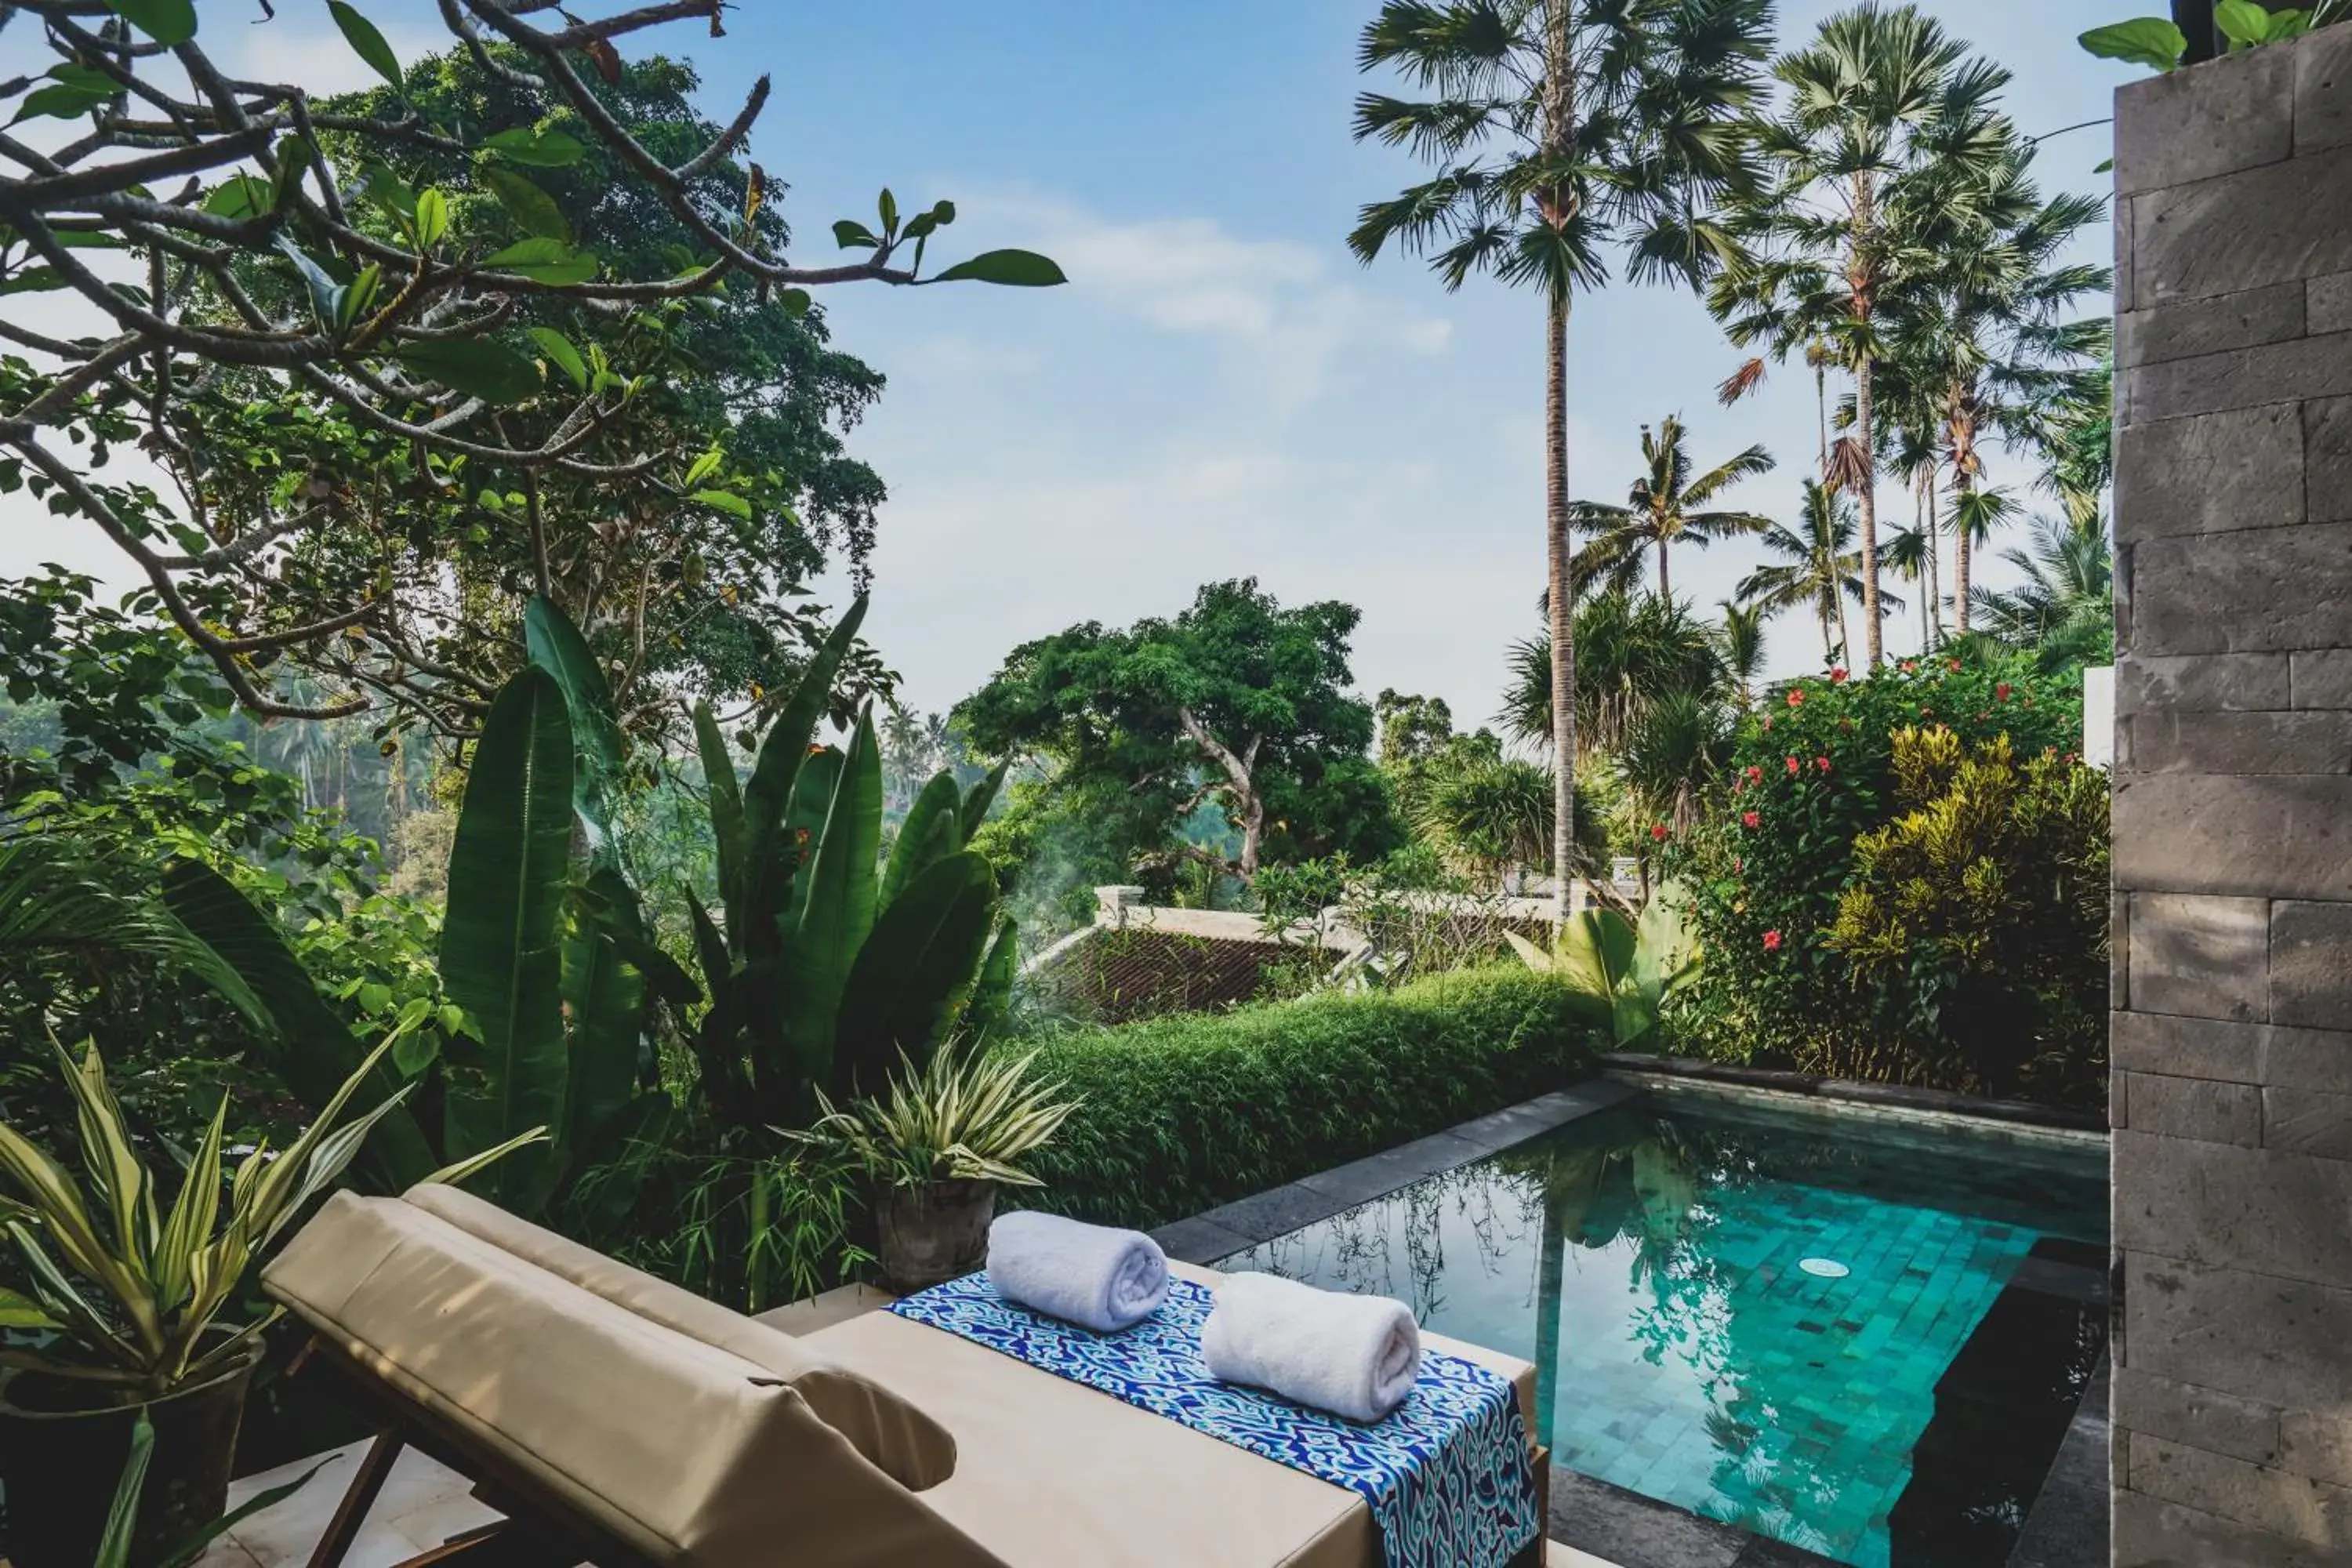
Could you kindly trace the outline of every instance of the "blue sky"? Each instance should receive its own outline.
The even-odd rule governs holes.
[[[784,180],[801,260],[829,259],[833,218],[870,216],[885,184],[908,209],[949,195],[961,211],[938,256],[1016,243],[1055,255],[1073,281],[1054,290],[836,289],[823,295],[838,342],[887,374],[889,390],[851,442],[887,480],[869,630],[919,708],[943,709],[979,685],[1013,645],[1077,621],[1176,613],[1202,581],[1252,574],[1286,601],[1339,597],[1363,608],[1354,665],[1360,687],[1433,692],[1473,722],[1493,711],[1507,644],[1531,630],[1541,576],[1541,321],[1537,297],[1476,280],[1454,296],[1409,259],[1360,268],[1342,244],[1359,206],[1418,176],[1403,153],[1349,141],[1354,38],[1377,0],[1188,0],[1181,5],[1072,0],[870,0],[866,5],[741,0],[719,44],[687,24],[660,36],[704,69],[708,106],[723,120],[759,72],[776,80],[751,154]],[[1737,494],[1736,505],[1788,516],[1813,447],[1811,378],[1783,371],[1738,409],[1718,409],[1711,390],[1738,359],[1692,299],[1622,287],[1580,301],[1571,342],[1572,477],[1578,494],[1617,501],[1638,468],[1638,426],[1679,411],[1704,464],[1760,440],[1782,460],[1780,471]],[[2014,71],[2011,110],[2033,132],[2105,116],[2113,86],[2137,73],[2080,54],[2074,34],[2129,11],[2129,0],[1930,0],[1950,27]],[[361,78],[313,5],[279,0],[279,24],[236,30],[251,64],[328,88]],[[0,571],[58,556],[102,566],[103,555],[20,512],[0,540]],[[1676,557],[1676,587],[1711,606],[1754,562],[1738,544]],[[2056,139],[2044,150],[2044,184],[2097,188],[2103,127]],[[439,43],[430,0],[372,0],[366,6],[404,56]],[[1784,619],[1771,640],[1776,671],[1819,664],[1811,626]],[[1799,39],[1834,7],[1820,0],[1783,4],[1782,38]],[[1881,515],[1908,520],[1908,500],[1890,486]],[[2026,483],[2022,465],[1997,465],[1994,482]],[[1916,641],[1916,613],[1891,635]]]

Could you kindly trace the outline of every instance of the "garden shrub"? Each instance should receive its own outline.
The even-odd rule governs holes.
[[[1595,1046],[1590,1030],[1574,1020],[1575,998],[1558,982],[1515,968],[1496,968],[1431,977],[1386,993],[1327,993],[1220,1014],[1157,1019],[1121,1026],[1066,1027],[1005,1048],[1039,1049],[1039,1069],[1085,1101],[1055,1142],[1028,1161],[1047,1186],[1013,1198],[1098,1222],[1156,1226],[1419,1137],[1584,1077]]]
[[[2049,992],[2028,1030],[2040,1046],[1991,1046],[1963,1008],[1947,1020],[1939,1007],[1958,983],[1948,941],[1957,912],[1919,928],[1935,935],[1905,944],[1900,963],[1883,953],[1862,964],[1832,936],[1862,868],[1862,849],[1907,809],[1896,769],[1896,735],[1906,731],[1943,732],[1965,756],[2004,740],[2009,756],[2044,760],[2043,784],[2104,793],[2104,777],[2080,763],[2081,707],[2077,679],[2040,673],[2022,657],[1980,666],[1952,659],[1906,660],[1856,681],[1837,672],[1792,683],[1740,726],[1728,778],[1701,822],[1665,847],[1666,869],[1689,880],[1706,963],[1703,981],[1674,1019],[1685,1046],[1719,1058],[1792,1066],[1801,1070],[1975,1091],[2055,1093],[2079,1099],[2098,1076],[2095,1062],[2025,1073],[2021,1064],[2053,1048],[2080,1054],[2095,1048],[2067,1019],[2086,997],[2102,1015],[2106,972],[2102,943],[2052,953],[2074,982]],[[2009,876],[2063,906],[2061,865],[2034,863],[2051,848],[2041,840],[2001,846]],[[1966,889],[1939,881],[1932,890],[1958,899]],[[2090,837],[2104,856],[2104,819]],[[2076,858],[2095,852],[2087,840],[2067,851]]]

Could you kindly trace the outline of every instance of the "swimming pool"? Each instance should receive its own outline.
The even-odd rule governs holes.
[[[1955,1568],[2003,1563],[2103,1348],[2106,1187],[2102,1147],[1991,1140],[1945,1125],[1918,1129],[1680,1095],[1641,1098],[1240,1253],[1222,1263],[1407,1300],[1426,1328],[1533,1359],[1555,1466],[1864,1568]]]

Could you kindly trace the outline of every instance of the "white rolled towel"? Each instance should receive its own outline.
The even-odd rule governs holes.
[[[1202,1354],[1208,1372],[1220,1380],[1269,1389],[1297,1403],[1368,1424],[1384,1418],[1406,1397],[1419,1372],[1422,1349],[1417,1325],[1407,1305],[1391,1299],[1327,1291],[1268,1274],[1244,1272],[1227,1276],[1216,1289],[1214,1305],[1202,1331]]]
[[[1019,1211],[996,1216],[990,1230],[987,1271],[991,1284],[1005,1299],[1103,1333],[1127,1329],[1158,1309],[1168,1293],[1166,1257],[1158,1244],[1143,1233],[1091,1225],[1039,1212]]]

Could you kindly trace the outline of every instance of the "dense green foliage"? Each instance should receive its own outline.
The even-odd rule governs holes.
[[[1086,1218],[1124,1225],[1156,1225],[1409,1141],[1582,1077],[1593,1039],[1565,987],[1512,967],[1430,977],[1389,993],[1323,994],[1216,1015],[1172,1017],[1113,1027],[1070,1027],[1025,1044],[1038,1046],[1037,1071],[1060,1081],[1083,1102],[1056,1142],[1031,1156],[1029,1167],[1047,1184],[1039,1205]]]
[[[1688,878],[1705,953],[1704,981],[1675,1022],[1707,1051],[1737,1059],[1789,1062],[1807,1070],[2010,1092],[2026,1088],[2005,1045],[1996,1057],[1958,1015],[1939,1022],[1928,999],[1946,984],[1949,952],[1924,931],[1896,963],[1882,952],[1866,966],[1831,937],[1850,889],[1864,872],[1864,847],[1910,807],[1896,774],[1896,736],[1912,730],[1942,728],[1969,749],[2004,738],[2016,755],[2051,758],[2059,771],[2095,779],[2072,754],[2082,732],[2079,678],[2042,676],[2028,659],[2012,658],[1984,665],[1956,658],[1906,662],[1866,680],[1808,679],[1788,686],[1739,730],[1730,779],[1700,825],[1669,841],[1666,865]],[[2029,897],[2070,901],[2062,865],[2077,863],[2099,847],[2074,839],[2059,863],[2032,864],[2039,841],[2021,842],[2010,867]],[[2050,960],[2073,966],[2077,984],[2104,986],[2105,963],[2075,943]],[[1969,896],[1961,884],[1932,880],[1922,889],[1958,902]],[[2078,1092],[2084,1075],[2071,1068],[2058,1075],[2069,1093]],[[2057,1040],[2064,1021],[2043,1018],[2032,1026]]]

